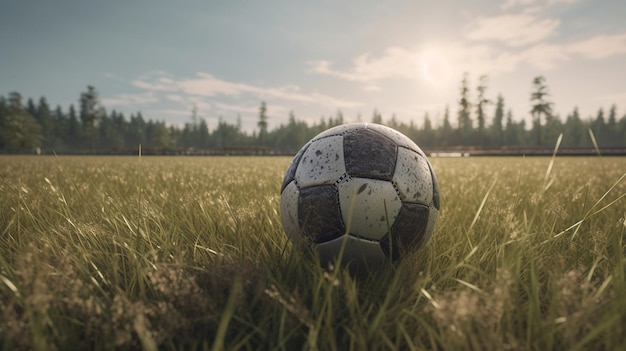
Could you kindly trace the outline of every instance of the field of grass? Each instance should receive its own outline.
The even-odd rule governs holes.
[[[291,249],[282,229],[279,213],[280,185],[290,158],[196,157],[31,157],[1,156],[0,161],[0,342],[3,349],[128,349],[299,350],[403,350],[420,349],[533,350],[626,349],[626,178],[626,158],[487,158],[431,159],[441,189],[441,211],[434,234],[426,246],[394,266],[384,266],[366,276],[353,277],[337,267],[321,267],[305,253]]]

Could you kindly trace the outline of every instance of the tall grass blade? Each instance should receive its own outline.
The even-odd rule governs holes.
[[[544,177],[544,189],[546,189],[549,183],[549,178],[552,171],[557,153],[561,143],[563,137],[563,133],[562,133],[558,136],[552,156]]]
[[[601,153],[600,149],[594,134],[591,128],[589,128],[588,131],[589,134],[593,145],[598,156],[602,156]]]

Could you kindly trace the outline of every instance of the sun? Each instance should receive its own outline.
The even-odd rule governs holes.
[[[447,84],[451,75],[451,71],[448,59],[441,52],[434,50],[429,50],[424,52],[420,56],[418,64],[419,68],[419,73],[422,79],[430,85],[437,86],[442,86]]]

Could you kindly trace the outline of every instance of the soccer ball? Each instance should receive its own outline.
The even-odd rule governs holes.
[[[395,261],[423,245],[432,234],[439,210],[439,191],[435,175],[430,164],[422,150],[406,136],[389,127],[368,123],[356,123],[337,126],[320,133],[299,150],[287,170],[282,184],[280,206],[282,224],[289,239],[296,245],[311,245],[319,255],[322,264],[332,263],[340,257],[340,263],[370,268],[382,265],[386,261]]]

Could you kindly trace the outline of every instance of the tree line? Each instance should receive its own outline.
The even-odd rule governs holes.
[[[282,124],[272,130],[268,130],[267,105],[262,101],[259,108],[257,127],[252,133],[243,132],[240,117],[232,124],[220,118],[216,128],[210,131],[205,119],[199,116],[196,108],[192,109],[190,120],[182,126],[168,125],[164,122],[144,118],[140,111],[128,116],[114,110],[108,112],[99,100],[98,93],[92,85],[80,94],[77,107],[72,104],[65,110],[60,106],[52,108],[44,96],[36,102],[31,97],[25,101],[19,92],[10,92],[7,97],[0,96],[0,153],[30,153],[35,152],[65,154],[135,154],[140,144],[146,153],[165,154],[262,153],[294,153],[305,143],[317,134],[331,127],[342,124],[346,121],[340,109],[332,116],[322,116],[316,123],[308,124],[290,112],[287,123]],[[357,116],[356,121],[385,124],[402,132],[425,149],[480,148],[552,148],[559,135],[563,134],[562,147],[571,148],[626,148],[626,114],[618,118],[616,105],[611,106],[607,111],[600,107],[595,117],[581,118],[576,106],[564,119],[554,114],[549,92],[544,76],[533,78],[530,100],[532,123],[526,126],[525,119],[515,120],[512,110],[506,108],[504,97],[500,95],[493,101],[487,97],[487,76],[481,76],[476,87],[476,100],[470,99],[469,75],[465,74],[461,82],[456,119],[450,114],[448,105],[443,109],[443,122],[435,126],[427,113],[419,121],[400,122],[394,114],[385,120],[377,109],[368,120]],[[494,105],[493,114],[488,116],[486,112],[488,105]]]

